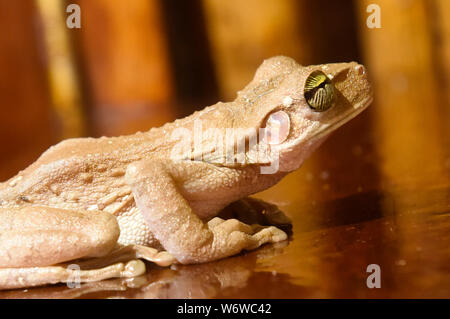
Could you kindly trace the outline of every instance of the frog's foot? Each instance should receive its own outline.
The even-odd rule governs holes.
[[[147,261],[151,262],[159,266],[164,267],[171,265],[177,262],[175,258],[171,254],[166,251],[158,251],[157,249],[145,246],[139,245],[129,245],[127,246],[119,247],[118,249],[103,257],[90,259],[81,261],[78,264],[84,269],[88,269],[104,267],[115,263],[128,261],[134,259],[143,259]]]
[[[69,287],[77,287],[79,283],[92,282],[113,278],[129,278],[139,276],[146,272],[145,264],[139,259],[143,259],[161,266],[167,266],[176,262],[175,258],[166,251],[159,251],[153,248],[137,245],[129,245],[118,249],[106,256],[102,257],[83,260],[77,260],[54,266],[42,267],[10,268],[0,269],[0,290],[5,289],[13,289],[44,285],[48,284],[67,283]]]
[[[222,241],[231,241],[230,246],[236,245],[241,247],[245,250],[252,250],[257,248],[266,243],[276,243],[287,239],[287,234],[278,228],[273,226],[263,226],[256,224],[248,225],[236,219],[229,219],[225,220],[219,217],[215,217],[208,222],[208,227],[214,235],[214,240],[217,242],[216,249],[222,249],[221,244]],[[234,240],[237,243],[233,243]]]
[[[127,278],[139,276],[146,272],[145,264],[140,260],[132,260],[126,263],[118,263],[98,269],[82,270],[78,264],[72,264],[56,266],[40,267],[14,268],[6,268],[0,269],[0,289],[14,289],[60,283],[65,283],[71,288],[78,288],[82,282],[93,282],[113,278]]]
[[[247,224],[258,224],[268,226],[274,226],[281,229],[289,234],[292,230],[292,221],[275,205],[256,198],[248,197],[234,202],[230,204],[220,213],[219,217],[222,217],[226,219],[231,218],[235,218]]]
[[[81,285],[72,285],[77,289],[68,289],[63,285],[36,287],[32,289],[22,289],[6,290],[0,291],[0,299],[70,299],[79,298],[88,294],[101,293],[105,297],[120,297],[120,293],[124,292],[130,288],[140,288],[149,283],[147,276],[143,275],[137,277],[127,278],[118,278],[107,280],[82,283]]]

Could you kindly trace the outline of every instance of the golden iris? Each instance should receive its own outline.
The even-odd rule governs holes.
[[[331,81],[323,72],[319,71],[315,71],[310,74],[305,83],[304,93],[306,100],[308,104],[313,110],[321,112],[326,110],[330,108],[332,104],[334,96],[334,87]]]

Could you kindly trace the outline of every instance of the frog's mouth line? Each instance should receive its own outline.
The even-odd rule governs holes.
[[[330,125],[323,128],[311,137],[309,140],[315,139],[319,139],[324,136],[324,135],[332,132],[336,129],[352,119],[358,115],[363,111],[372,103],[374,97],[370,97],[359,104],[363,106],[355,108],[349,111],[344,117],[337,121],[330,124]]]

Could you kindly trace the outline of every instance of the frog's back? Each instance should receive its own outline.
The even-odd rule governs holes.
[[[82,138],[66,140],[50,148],[34,163],[26,169],[4,183],[0,184],[0,208],[34,206],[50,207],[70,210],[97,211],[109,212],[117,217],[121,230],[121,235],[119,242],[123,244],[142,244],[157,247],[157,243],[149,231],[137,210],[129,187],[126,183],[124,176],[128,164],[149,156],[157,156],[160,150],[147,139],[145,139],[144,133],[138,134],[127,137],[111,138]]]

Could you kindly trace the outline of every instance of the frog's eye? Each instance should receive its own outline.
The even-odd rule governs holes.
[[[331,107],[333,101],[334,93],[334,87],[330,80],[323,72],[319,71],[313,71],[306,80],[305,85],[304,91],[304,95],[308,104],[313,110],[321,112],[326,110]]]

